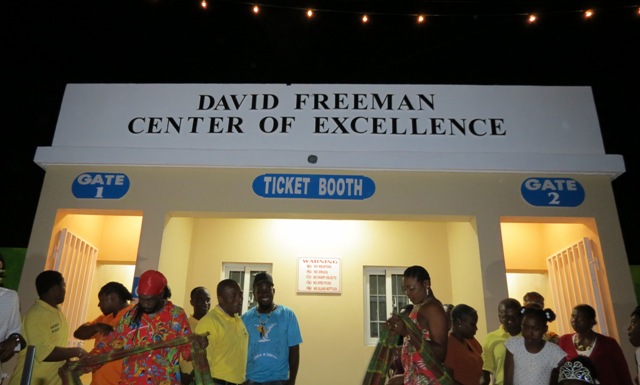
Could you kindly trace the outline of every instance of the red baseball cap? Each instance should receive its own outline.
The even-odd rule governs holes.
[[[154,270],[145,271],[140,277],[138,284],[138,295],[159,295],[163,293],[167,285],[167,280],[165,276],[158,271]]]

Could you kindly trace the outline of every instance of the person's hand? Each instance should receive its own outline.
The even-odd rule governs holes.
[[[404,376],[403,374],[399,374],[391,377],[386,384],[387,385],[403,385],[404,383]]]
[[[74,357],[76,357],[80,359],[82,359],[90,357],[90,353],[88,352],[84,349],[80,347],[77,347],[76,350]]]
[[[18,337],[11,336],[0,343],[0,362],[4,362],[10,359],[15,353],[16,347],[20,345],[20,338]]]
[[[193,345],[199,348],[203,349],[207,347],[209,343],[207,336],[198,334],[195,334],[194,340],[193,341]]]
[[[104,337],[105,336],[111,333],[114,329],[111,325],[100,323],[94,324],[98,330],[97,332],[101,333]]]
[[[394,332],[402,336],[404,336],[407,334],[406,330],[406,326],[404,325],[404,321],[401,319],[396,315],[392,315],[386,322],[387,327],[393,332]]]

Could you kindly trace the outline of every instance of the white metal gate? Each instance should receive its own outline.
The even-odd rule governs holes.
[[[573,307],[579,304],[589,304],[596,310],[597,323],[593,330],[608,336],[608,329],[603,307],[600,286],[598,279],[599,261],[594,256],[590,239],[585,237],[580,241],[548,257],[547,261],[551,290],[556,309],[554,310],[558,316],[558,329],[560,334],[574,333],[569,320]]]
[[[69,322],[70,332],[68,339],[68,346],[80,346],[82,341],[73,338],[73,332],[81,325],[86,322],[87,310],[90,294],[92,290],[92,283],[95,277],[95,273],[98,249],[70,232],[66,229],[62,229],[59,234],[54,251],[54,269],[62,274],[66,283],[66,296],[61,308]]]

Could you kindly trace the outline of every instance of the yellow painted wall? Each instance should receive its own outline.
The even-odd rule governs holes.
[[[516,270],[547,270],[546,263],[544,259],[545,253],[545,239],[543,231],[543,225],[536,223],[512,223],[502,222],[501,227],[506,269],[511,271]]]
[[[450,253],[451,285],[452,294],[449,302],[455,305],[463,303],[472,307],[479,313],[478,330],[475,337],[482,343],[486,334],[487,330],[483,284],[480,262],[480,257],[477,242],[477,234],[474,223],[468,222],[448,222],[447,226],[448,232],[448,246]]]
[[[301,346],[302,361],[298,378],[299,383],[312,383],[315,377],[330,383],[360,383],[374,346],[365,346],[364,339],[363,266],[387,266],[404,267],[414,264],[424,265],[430,273],[434,290],[437,296],[449,302],[456,301],[452,293],[448,238],[450,233],[460,232],[458,239],[467,238],[476,243],[469,225],[450,226],[446,222],[257,219],[239,219],[197,218],[194,222],[188,277],[189,285],[185,290],[185,294],[193,287],[202,285],[214,292],[221,277],[223,263],[272,263],[276,292],[275,301],[289,306],[296,312],[301,328],[304,342]],[[298,257],[328,257],[341,259],[341,294],[297,294]],[[187,242],[188,236],[174,237],[168,229],[181,233],[189,227],[188,220],[181,218],[171,218],[165,239]],[[479,264],[476,246],[476,252],[466,257],[477,268]],[[481,302],[471,306],[482,309],[481,290],[476,290],[474,299]],[[169,281],[174,282],[174,276],[181,273],[167,270]],[[172,226],[174,221],[184,224],[180,228]],[[330,341],[340,341],[338,350]],[[164,252],[160,265],[165,265],[165,257]],[[165,246],[169,250],[183,246]],[[322,360],[323,365],[313,364]],[[327,367],[336,368],[328,372]]]
[[[135,263],[137,258],[137,254],[140,238],[140,231],[143,217],[140,215],[136,216],[118,215],[110,215],[105,218],[102,234],[102,238],[106,241],[100,243],[100,251],[99,260],[104,263]]]
[[[542,218],[537,218],[538,223],[525,223],[526,218],[520,218],[520,222],[514,222],[514,218],[509,218],[501,224],[502,231],[506,270],[515,271],[540,271],[547,270],[546,261],[547,257],[581,240],[586,237],[594,241],[596,248],[599,244],[599,235],[591,229],[587,222],[593,222],[589,218],[579,219],[586,223],[571,223],[577,221],[577,218],[545,218],[549,222],[539,223]]]
[[[189,274],[190,253],[193,222],[192,218],[168,218],[163,239],[161,255],[157,269],[165,274],[169,282],[172,294],[171,301],[175,304],[182,307],[189,305],[189,297],[191,289],[199,285],[192,286],[192,278]],[[186,309],[189,315],[190,309]]]

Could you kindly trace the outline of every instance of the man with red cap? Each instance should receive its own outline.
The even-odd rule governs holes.
[[[158,271],[148,270],[140,276],[137,290],[139,302],[121,318],[114,331],[93,350],[92,354],[100,354],[109,352],[116,349],[128,349],[144,346],[156,342],[170,340],[192,334],[186,314],[182,308],[171,303],[168,299],[171,295],[165,276]],[[181,385],[179,362],[181,356],[188,360],[190,359],[190,346],[186,344],[173,347],[151,350],[124,358],[123,363],[123,372],[120,381],[120,385],[164,384]],[[207,339],[202,337],[205,345]]]

